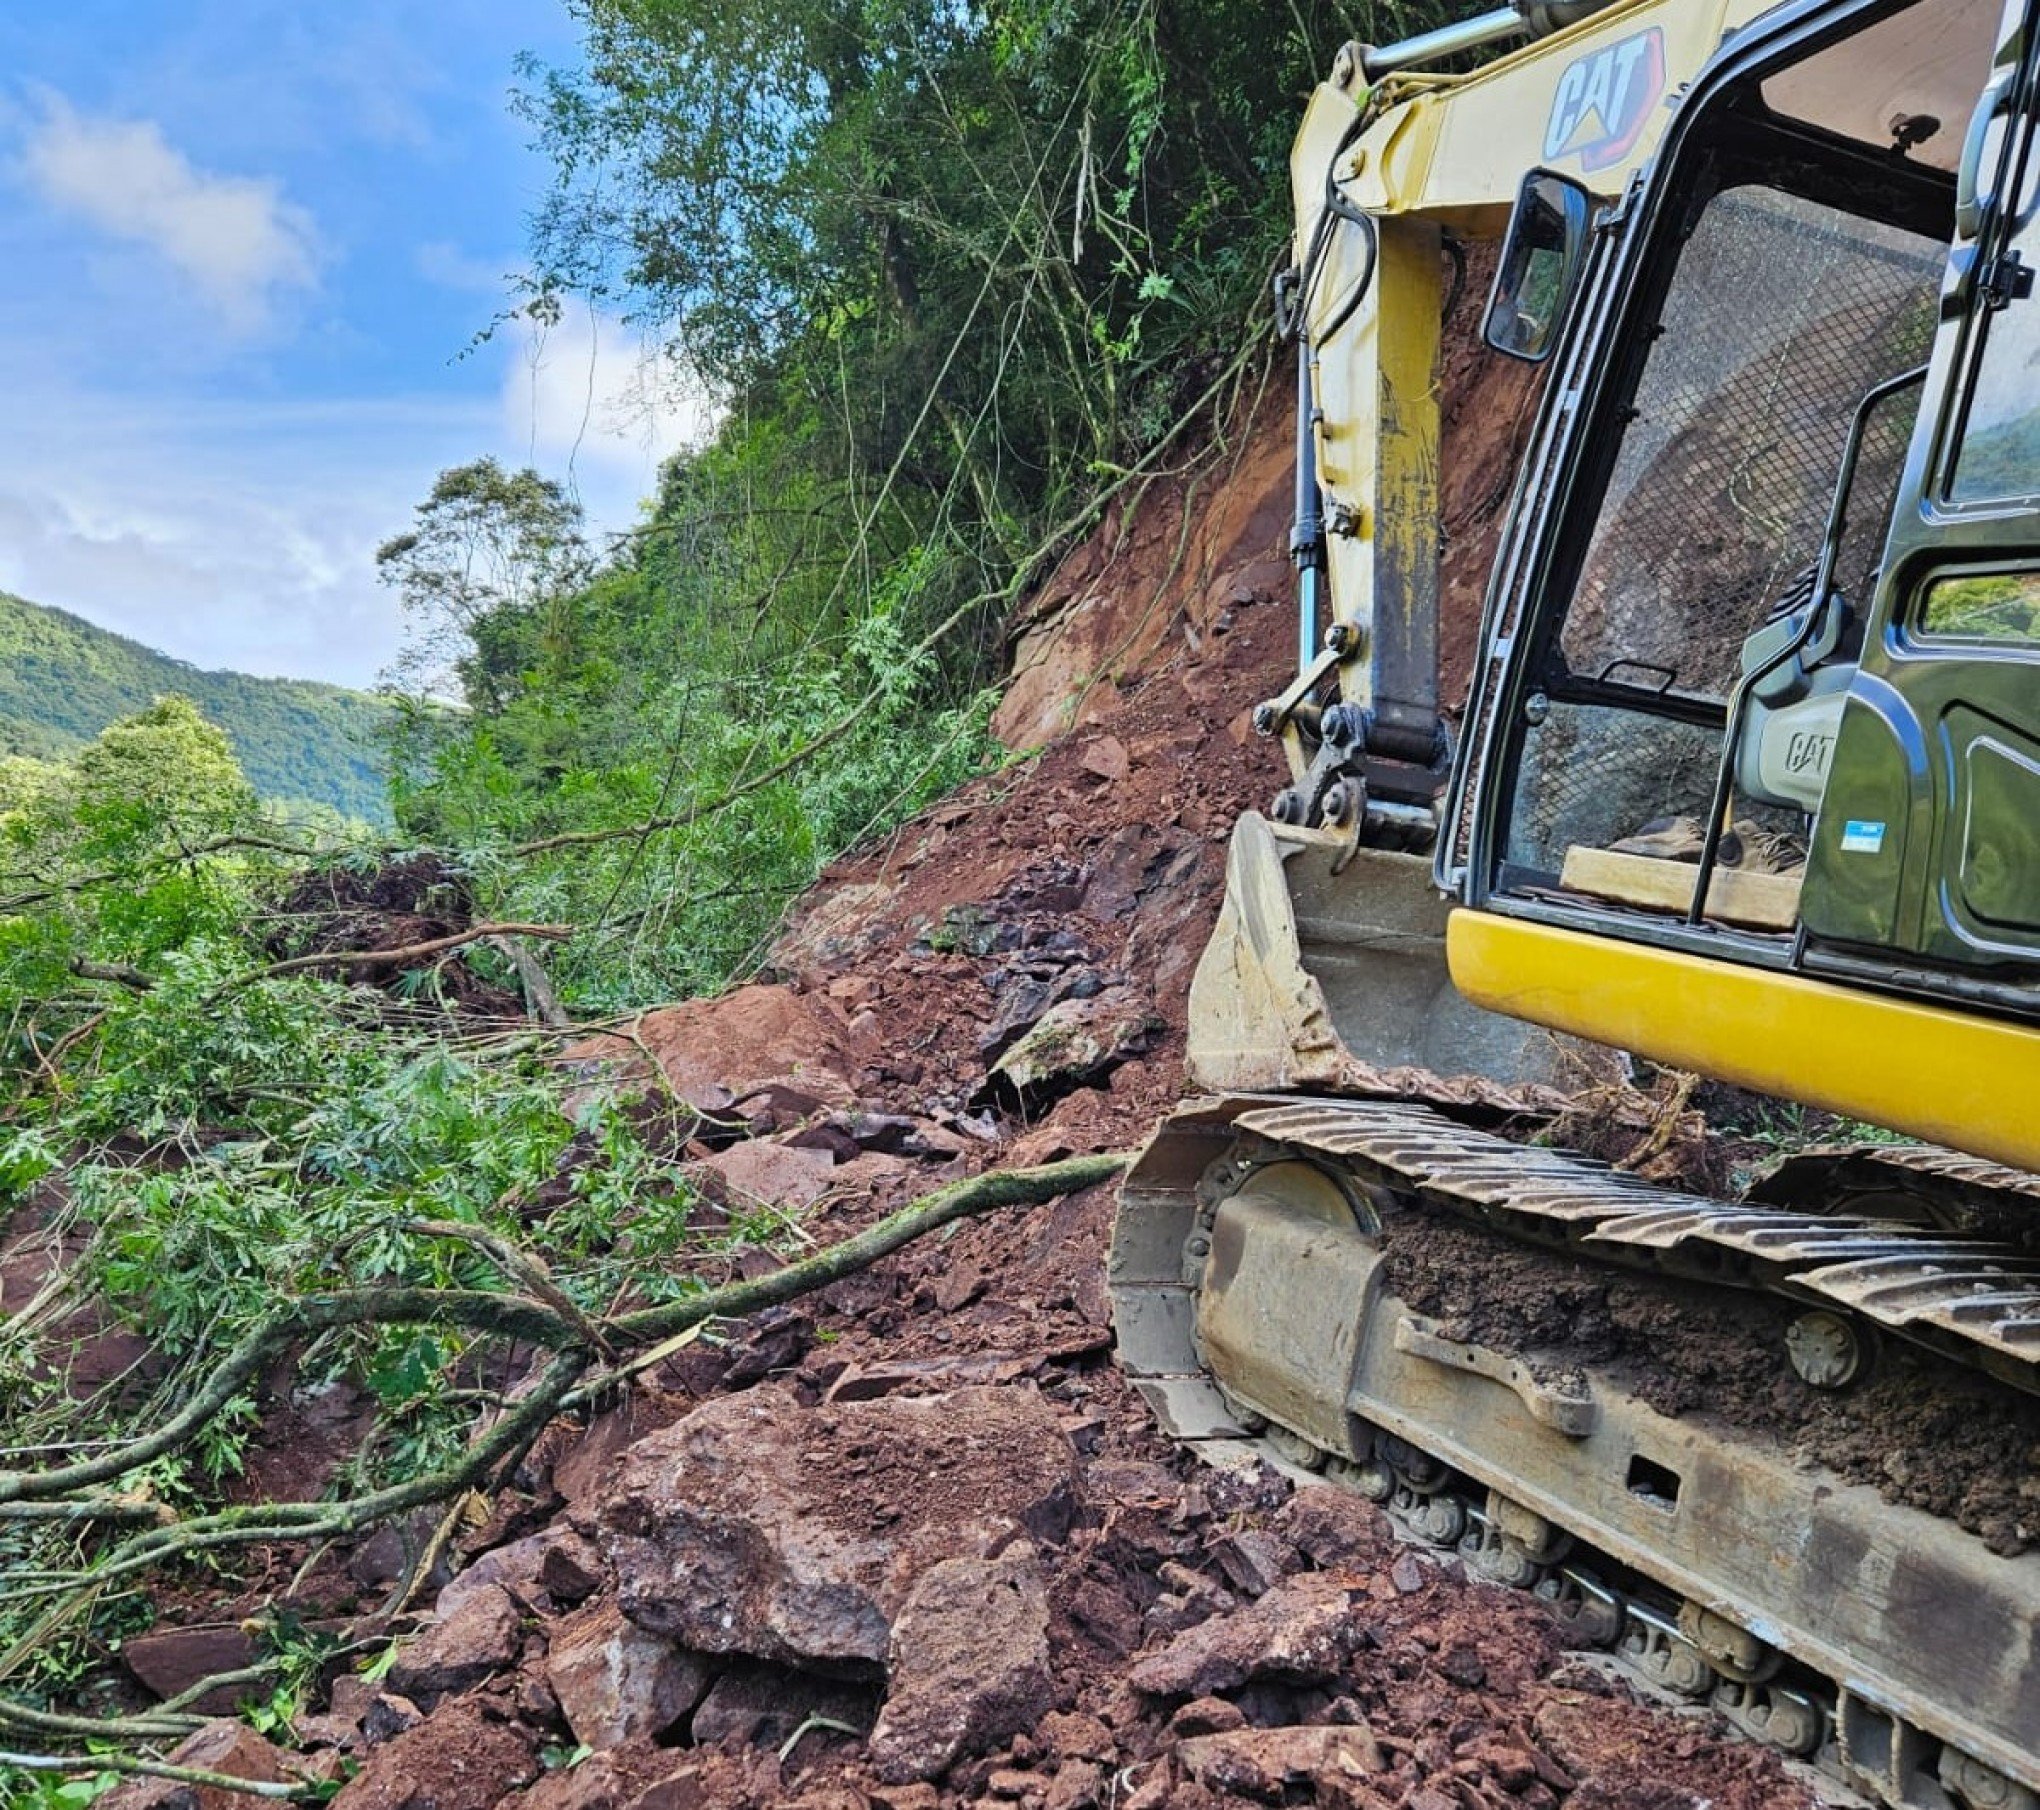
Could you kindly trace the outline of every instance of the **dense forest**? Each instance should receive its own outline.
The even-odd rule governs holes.
[[[319,1540],[455,1498],[502,1459],[523,1419],[478,1434],[478,1353],[559,1346],[518,1415],[559,1405],[594,1361],[578,1329],[628,1287],[648,1315],[689,1296],[688,1251],[798,1240],[776,1219],[693,1221],[691,1190],[655,1122],[574,1087],[548,1059],[567,1031],[743,979],[824,863],[1001,758],[986,730],[1012,607],[1107,506],[1210,454],[1273,358],[1265,297],[1287,233],[1287,146],[1308,88],[1347,37],[1388,39],[1436,22],[1437,8],[1095,0],[794,0],[570,0],[585,54],[576,67],[523,66],[516,104],[555,175],[532,225],[532,277],[517,312],[541,324],[585,296],[661,335],[675,369],[725,405],[714,441],[669,463],[637,529],[600,544],[559,484],[483,459],[446,471],[376,555],[413,634],[380,733],[393,837],[280,829],[261,797],[318,798],[365,818],[371,757],[301,764],[280,750],[337,746],[372,718],[360,701],[314,687],[236,688],[9,601],[0,617],[0,718],[19,753],[55,760],[0,799],[0,1203],[56,1230],[70,1265],[0,1341],[0,1445],[60,1455],[62,1469],[1,1473],[0,1721],[0,1801],[73,1805],[161,1758],[180,1716],[133,1712],[106,1682],[120,1641],[148,1625],[156,1582],[235,1573],[267,1539]],[[324,1502],[229,1508],[266,1366],[288,1353],[307,1392],[342,1378],[370,1392],[382,1416]],[[141,1382],[78,1402],[55,1347],[79,1302],[153,1341]],[[249,1690],[256,1726],[280,1727],[336,1657],[306,1628],[277,1622]],[[37,662],[61,661],[96,687],[40,685]],[[539,1280],[512,1245],[542,1238]]]
[[[1214,440],[1241,385],[1265,367],[1268,280],[1287,237],[1287,146],[1308,87],[1348,35],[1393,35],[1424,14],[1230,5],[812,6],[768,15],[685,0],[592,0],[579,69],[524,68],[519,106],[558,173],[534,226],[535,271],[522,312],[544,322],[567,294],[592,296],[664,334],[672,361],[727,402],[715,442],[670,464],[642,527],[618,545],[591,549],[570,501],[539,479],[483,464],[446,473],[382,563],[413,613],[413,686],[452,681],[466,714],[409,720],[396,763],[396,812],[406,834],[480,851],[506,915],[564,917],[586,928],[561,959],[567,997],[605,1008],[719,986],[746,967],[786,903],[832,853],[926,800],[989,757],[982,734],[1010,607],[1105,506]]]
[[[376,698],[328,684],[201,670],[63,612],[0,593],[0,755],[42,762],[64,761],[112,723],[169,694],[188,698],[225,729],[249,781],[259,795],[294,816],[331,816],[387,826],[388,808],[382,756],[389,712]]]

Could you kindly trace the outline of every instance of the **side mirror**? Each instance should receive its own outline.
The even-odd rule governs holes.
[[[1522,179],[1484,319],[1483,338],[1496,351],[1533,363],[1542,362],[1554,349],[1560,324],[1582,268],[1593,203],[1588,191],[1578,182],[1549,170],[1535,169]]]

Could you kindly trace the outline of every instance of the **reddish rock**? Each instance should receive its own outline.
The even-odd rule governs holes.
[[[421,1724],[424,1719],[423,1712],[410,1699],[395,1692],[377,1692],[362,1716],[360,1724],[364,1742],[372,1746],[387,1742]]]
[[[328,1714],[359,1725],[378,1694],[378,1685],[357,1674],[347,1673],[335,1678],[329,1691]]]
[[[1163,1649],[1140,1658],[1128,1675],[1135,1689],[1154,1696],[1207,1696],[1262,1678],[1290,1683],[1320,1683],[1334,1677],[1359,1644],[1362,1631],[1353,1611],[1357,1594],[1327,1575],[1310,1574],[1281,1585],[1242,1610],[1213,1618],[1173,1638]]]
[[[870,1757],[881,1777],[893,1781],[936,1778],[959,1758],[973,1756],[1033,1726],[1056,1700],[1048,1643],[1048,1605],[1043,1579],[1031,1553],[994,1560],[956,1559],[937,1564],[920,1578],[894,1626],[889,1667],[890,1691],[871,1735]]]
[[[1360,1726],[1245,1728],[1183,1740],[1176,1749],[1177,1761],[1193,1779],[1217,1791],[1278,1804],[1285,1802],[1290,1787],[1310,1787],[1321,1779],[1357,1779],[1386,1770],[1386,1762],[1369,1728]]]
[[[600,1556],[592,1544],[566,1528],[557,1528],[549,1533],[537,1575],[537,1584],[556,1604],[566,1607],[576,1606],[601,1587],[604,1577]]]
[[[1095,1716],[1078,1712],[1051,1712],[1040,1724],[1040,1738],[1050,1755],[1063,1759],[1078,1758],[1108,1760],[1115,1754],[1116,1746],[1110,1730]]]
[[[559,1058],[566,1064],[617,1065],[627,1074],[641,1074],[644,1052],[649,1052],[672,1091],[702,1113],[721,1116],[738,1100],[778,1086],[838,1108],[853,1105],[856,1060],[844,1047],[846,1019],[830,1000],[777,986],[755,985],[644,1014],[636,1023],[636,1041],[604,1035],[567,1048]]]
[[[1080,754],[1080,764],[1085,772],[1109,781],[1124,779],[1130,769],[1130,760],[1126,747],[1116,736],[1106,735],[1088,744]]]
[[[599,1752],[636,1739],[656,1740],[693,1709],[709,1685],[709,1670],[701,1658],[627,1622],[613,1602],[597,1603],[552,1627],[545,1676],[577,1741]]]
[[[498,1810],[708,1810],[710,1800],[702,1790],[695,1765],[639,1749],[630,1753],[608,1752],[594,1754],[574,1764],[547,1771],[531,1787],[507,1796]],[[646,1767],[664,1761],[665,1774],[646,1782]]]
[[[553,1468],[552,1485],[566,1499],[578,1525],[583,1513],[593,1516],[603,1495],[612,1487],[623,1455],[634,1443],[656,1429],[656,1423],[640,1420],[640,1400],[635,1394],[619,1406],[594,1417],[577,1442],[558,1459]]]
[[[791,1389],[770,1385],[706,1404],[678,1424],[633,1446],[601,1515],[600,1541],[617,1574],[622,1611],[640,1626],[701,1652],[746,1654],[783,1663],[875,1673],[885,1662],[894,1617],[923,1570],[943,1559],[992,1553],[1023,1533],[1058,1539],[1066,1530],[1074,1499],[1073,1455],[1054,1412],[1032,1388],[967,1388],[938,1396],[802,1407]]]
[[[165,1756],[172,1764],[263,1784],[295,1783],[295,1775],[286,1768],[286,1756],[243,1723],[218,1719],[199,1728]],[[97,1810],[246,1810],[264,1800],[223,1787],[204,1786],[168,1779],[135,1777],[118,1785],[94,1801]]]
[[[486,1551],[449,1581],[435,1599],[435,1613],[442,1623],[454,1619],[467,1596],[493,1587],[504,1591],[520,1607],[540,1616],[550,1616],[588,1596],[602,1581],[601,1559],[591,1543],[563,1524]]]
[[[575,1765],[546,1771],[531,1786],[506,1798],[499,1810],[561,1810],[625,1810],[628,1785],[615,1771],[607,1754],[595,1754]]]
[[[1147,1000],[1124,988],[1113,988],[1089,998],[1069,998],[1050,1007],[992,1066],[991,1075],[1008,1095],[1024,1102],[1045,1102],[1077,1086],[1094,1083],[1130,1057],[1148,1049],[1161,1025]],[[987,1097],[994,1091],[987,1082]]]
[[[805,1208],[819,1199],[832,1185],[835,1160],[829,1152],[773,1142],[750,1140],[733,1145],[704,1159],[701,1166],[714,1171],[743,1203],[764,1203],[789,1208]]]
[[[1057,1769],[1044,1799],[1043,1810],[1089,1810],[1105,1801],[1108,1780],[1102,1767],[1088,1760],[1071,1760],[1063,1763]]]
[[[361,1771],[332,1801],[331,1810],[489,1810],[540,1773],[533,1736],[518,1725],[489,1718],[473,1698],[450,1702],[429,1719],[373,1751]]]
[[[1202,1697],[1185,1704],[1174,1713],[1168,1725],[1171,1732],[1180,1737],[1193,1737],[1227,1732],[1244,1727],[1246,1715],[1237,1705],[1223,1698]]]
[[[643,1787],[625,1806],[625,1810],[709,1810],[710,1799],[699,1766],[686,1761],[661,1778]]]
[[[1394,1535],[1384,1512],[1353,1490],[1323,1483],[1300,1487],[1280,1515],[1278,1523],[1286,1539],[1317,1567],[1330,1569],[1377,1565],[1394,1547]]]
[[[507,1590],[495,1584],[483,1584],[454,1595],[451,1608],[417,1638],[403,1647],[386,1675],[391,1689],[429,1710],[441,1697],[468,1689],[513,1663],[521,1650],[523,1611]]]
[[[1300,1556],[1296,1548],[1278,1536],[1263,1530],[1249,1530],[1228,1535],[1213,1545],[1212,1554],[1233,1587],[1249,1598],[1262,1596],[1298,1566]]]
[[[161,1628],[127,1638],[122,1644],[121,1657],[134,1677],[160,1700],[180,1696],[200,1681],[217,1674],[238,1670],[253,1664],[258,1656],[254,1639],[236,1623],[201,1626]],[[189,1704],[190,1710],[199,1715],[231,1715],[248,1686],[227,1685],[214,1688]]]

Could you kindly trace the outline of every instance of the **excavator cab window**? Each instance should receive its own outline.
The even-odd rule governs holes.
[[[1638,220],[1633,289],[1586,354],[1602,364],[1569,477],[1545,526],[1551,551],[1527,618],[1506,810],[1497,826],[1498,890],[1661,920],[1722,918],[1716,900],[1692,904],[1701,861],[1763,877],[1738,888],[1726,921],[1783,938],[1795,928],[1798,886],[1916,418],[1955,213],[1959,124],[1987,76],[1999,13],[1995,0],[1923,0],[1876,15],[1708,98]]]

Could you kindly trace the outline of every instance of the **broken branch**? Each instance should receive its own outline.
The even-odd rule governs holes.
[[[573,935],[574,926],[557,924],[491,923],[472,926],[465,931],[394,948],[367,950],[336,950],[289,958],[255,969],[228,982],[219,992],[258,981],[324,967],[376,969],[422,960],[477,942],[515,936],[560,941]]]

